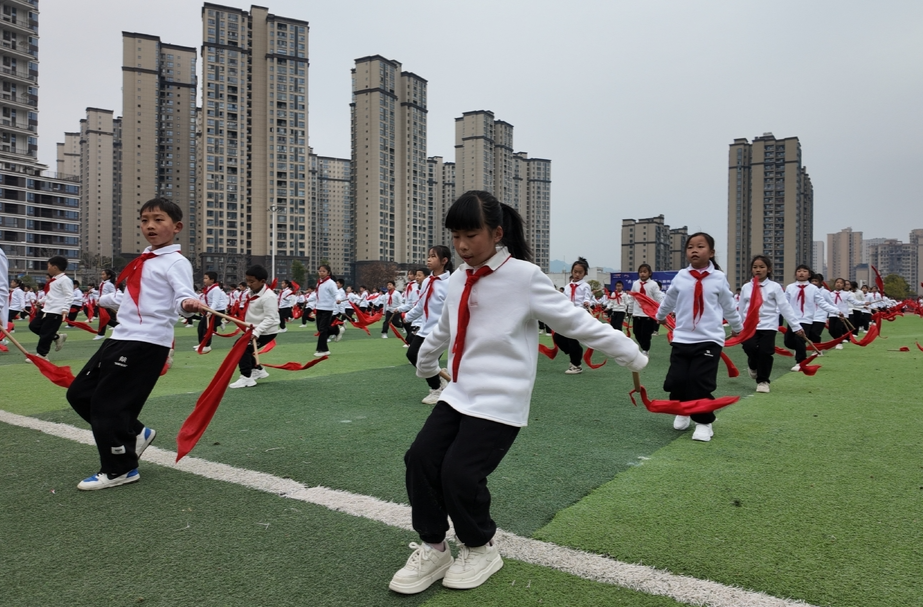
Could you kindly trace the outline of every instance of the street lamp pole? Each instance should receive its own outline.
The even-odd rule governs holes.
[[[276,233],[277,227],[276,214],[281,207],[275,206],[270,206],[269,209],[271,213],[271,224],[270,228],[271,250],[271,279],[275,281],[276,273]]]

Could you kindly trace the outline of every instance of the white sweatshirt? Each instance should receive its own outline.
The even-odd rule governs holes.
[[[657,321],[663,321],[670,312],[674,312],[676,317],[676,327],[673,333],[673,342],[689,344],[708,342],[713,342],[723,346],[725,342],[725,333],[722,321],[726,318],[733,332],[738,334],[743,328],[741,319],[737,309],[737,302],[729,287],[725,274],[719,270],[710,262],[707,268],[702,270],[710,273],[702,281],[704,310],[696,322],[693,318],[694,295],[696,280],[690,273],[692,269],[691,265],[677,273],[663,299],[656,315]]]
[[[448,283],[450,276],[450,272],[445,272],[438,276],[430,275],[423,284],[421,293],[415,305],[405,316],[405,322],[409,322],[414,326],[420,326],[417,335],[424,338],[434,329],[441,316],[448,288]],[[426,312],[423,311],[426,306]]]
[[[518,427],[527,426],[531,396],[535,382],[538,353],[538,321],[542,321],[556,331],[578,340],[634,371],[643,370],[648,360],[632,340],[573,305],[533,263],[511,258],[506,248],[502,247],[485,263],[495,271],[480,279],[471,289],[469,300],[470,321],[467,328],[465,346],[458,373],[442,392],[441,399],[463,414]],[[456,355],[450,351],[457,335],[459,306],[470,266],[464,263],[449,278],[446,300],[438,322],[419,350],[416,375],[425,378],[435,376],[439,370],[439,355],[449,350],[448,365],[452,368]],[[510,292],[524,296],[511,298]]]
[[[251,291],[246,292],[244,301],[247,306],[245,321],[254,326],[253,337],[259,337],[263,335],[273,335],[279,332],[279,312],[277,296],[266,284],[255,296]]]
[[[760,283],[763,299],[763,303],[760,309],[759,322],[756,330],[778,330],[779,315],[782,315],[792,328],[796,332],[802,329],[784,291],[778,283],[767,278]],[[753,284],[749,282],[742,287],[739,302],[739,310],[742,320],[746,317],[752,297]]]
[[[643,283],[645,290],[645,295],[654,301],[659,302],[663,299],[663,295],[659,287],[655,281],[651,279],[642,282],[640,279],[634,281],[630,292],[641,292],[641,286]],[[632,298],[628,303],[628,311],[630,315],[638,317],[649,317],[644,312],[640,305]]]
[[[803,327],[813,323],[818,309],[821,309],[830,314],[838,315],[838,310],[828,302],[818,288],[808,282],[796,282],[788,285],[785,290],[787,298],[793,309],[797,321]],[[802,286],[804,286],[804,302],[800,301],[798,296]]]

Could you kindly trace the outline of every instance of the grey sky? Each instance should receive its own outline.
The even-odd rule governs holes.
[[[770,130],[778,137],[798,136],[815,191],[815,241],[848,226],[874,237],[906,239],[910,228],[923,228],[923,199],[918,189],[923,133],[923,1],[721,1],[566,2],[545,0],[307,2],[303,0],[262,1],[273,13],[309,21],[309,144],[321,155],[349,158],[350,69],[358,57],[379,53],[428,80],[428,154],[454,161],[454,118],[466,111],[487,109],[514,126],[515,149],[552,160],[552,259],[572,260],[582,254],[595,266],[619,267],[620,219],[664,214],[670,226],[707,231],[717,238],[719,260],[725,260],[728,145],[737,137],[752,138]],[[190,0],[40,0],[40,159],[54,168],[55,146],[65,131],[76,131],[88,105],[121,113],[121,31],[159,35],[164,42],[201,47],[201,2]],[[216,3],[248,9],[251,4],[234,0]]]

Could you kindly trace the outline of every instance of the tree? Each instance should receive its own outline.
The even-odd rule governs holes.
[[[603,292],[603,285],[598,281],[594,279],[588,281],[588,285],[589,285],[595,297],[600,297]]]
[[[896,300],[901,300],[909,296],[909,285],[901,275],[891,273],[887,275],[883,280],[885,292],[889,297]]]
[[[357,264],[356,272],[357,274],[356,279],[357,285],[366,285],[369,289],[377,287],[384,288],[388,281],[396,281],[399,274],[399,267],[395,262],[385,261],[375,261],[365,263]]]
[[[302,286],[305,282],[305,277],[306,269],[303,263],[299,260],[293,260],[291,266],[291,277],[293,281]]]

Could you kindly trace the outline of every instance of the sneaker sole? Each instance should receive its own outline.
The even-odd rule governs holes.
[[[443,578],[443,586],[448,588],[457,589],[470,589],[475,588],[483,584],[492,575],[503,567],[503,561],[498,552],[496,559],[491,564],[475,576],[471,578],[454,579],[448,576]]]
[[[402,584],[392,579],[389,585],[389,589],[400,594],[417,594],[427,589],[434,583],[444,578],[446,573],[454,561],[450,561],[442,567],[434,571],[428,576],[412,584]]]
[[[119,481],[111,481],[106,484],[97,484],[81,486],[82,482],[78,484],[78,490],[85,491],[101,490],[133,483],[140,480],[140,474],[135,475]]]

